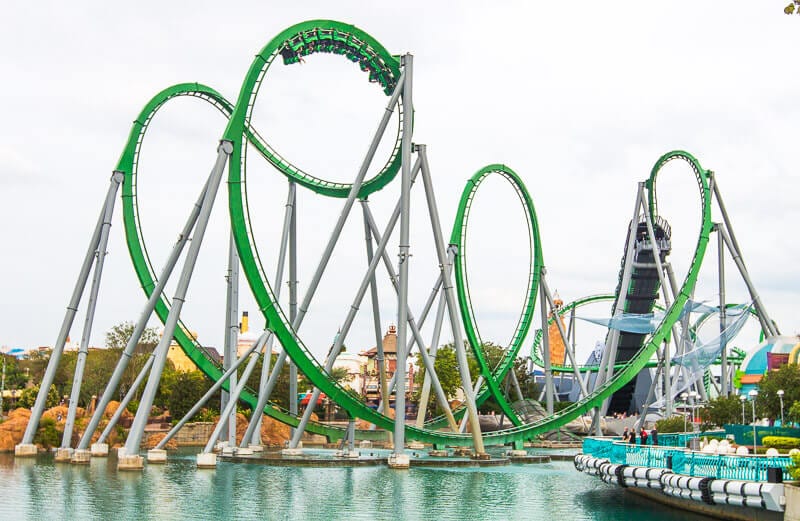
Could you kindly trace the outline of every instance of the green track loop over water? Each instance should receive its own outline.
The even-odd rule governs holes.
[[[302,171],[278,155],[250,126],[250,119],[257,94],[268,68],[279,54],[290,65],[297,56],[320,52],[343,54],[360,65],[389,94],[399,78],[399,61],[367,34],[351,25],[325,20],[299,23],[282,32],[267,44],[256,57],[245,79],[236,105],[232,105],[212,89],[198,84],[181,84],[164,90],[151,100],[136,120],[118,166],[125,175],[122,194],[126,239],[137,275],[146,294],[153,291],[155,276],[143,242],[136,201],[136,180],[139,150],[148,125],[159,108],[170,99],[180,96],[192,96],[204,99],[230,118],[223,139],[233,142],[234,150],[229,163],[229,208],[233,233],[245,275],[260,309],[271,329],[298,367],[312,382],[349,413],[387,430],[393,430],[393,420],[367,407],[357,395],[333,382],[293,330],[275,297],[262,267],[252,235],[247,207],[246,178],[246,143],[251,143],[262,156],[291,180],[322,195],[344,198],[352,185],[326,181]],[[655,214],[655,183],[658,172],[666,162],[677,159],[687,162],[693,169],[699,186],[702,211],[701,231],[691,265],[677,297],[651,338],[635,357],[621,367],[614,377],[591,395],[554,415],[536,422],[485,434],[484,439],[487,445],[520,443],[561,426],[597,406],[641,371],[676,321],[696,282],[711,230],[710,203],[707,175],[695,158],[686,152],[676,151],[662,156],[653,168],[648,184],[651,213]],[[468,183],[457,215],[451,242],[463,248],[469,205],[479,182],[490,173],[500,174],[512,183],[526,208],[533,261],[530,272],[526,302],[506,356],[496,369],[489,368],[479,348],[480,338],[470,304],[464,253],[457,257],[456,280],[462,317],[470,344],[474,350],[488,385],[478,394],[482,401],[492,395],[502,398],[498,385],[513,363],[530,326],[542,263],[537,224],[531,199],[518,176],[503,165],[490,165],[477,173]],[[222,372],[188,333],[189,329],[181,323],[174,336],[182,348],[206,375],[217,380]],[[471,435],[406,427],[406,438],[438,445],[472,446]],[[400,159],[396,146],[387,163],[375,177],[366,181],[359,192],[361,199],[388,184],[397,173]],[[312,422],[307,430],[336,439],[342,436],[343,430]],[[269,406],[264,413],[290,425],[296,425],[299,421],[285,411]],[[155,309],[163,322],[169,312],[169,302],[163,295]],[[384,435],[378,431],[359,431],[358,438],[378,438]],[[249,391],[241,396],[245,402],[255,405],[256,397]]]

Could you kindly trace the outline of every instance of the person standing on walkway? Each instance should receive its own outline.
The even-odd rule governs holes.
[[[643,428],[641,430],[641,445],[647,445],[648,435],[647,431]]]
[[[658,445],[658,432],[656,427],[654,425],[654,427],[651,431],[651,436],[652,444],[654,445]]]

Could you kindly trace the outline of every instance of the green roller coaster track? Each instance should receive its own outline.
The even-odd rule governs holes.
[[[155,275],[143,240],[136,197],[137,169],[141,144],[152,118],[164,103],[179,96],[198,97],[210,103],[230,119],[222,139],[233,142],[228,179],[231,226],[243,269],[257,303],[267,323],[291,358],[314,385],[349,413],[387,430],[393,430],[394,420],[367,407],[357,395],[333,382],[293,329],[276,299],[266,276],[253,238],[248,209],[246,185],[246,143],[254,145],[259,154],[288,178],[318,194],[333,197],[345,197],[351,188],[350,184],[330,182],[314,176],[289,163],[264,141],[250,124],[253,107],[267,71],[279,55],[287,65],[298,62],[303,56],[319,52],[340,54],[357,63],[386,94],[390,94],[401,77],[399,59],[391,55],[373,38],[353,26],[328,20],[302,22],[287,29],[271,40],[256,56],[246,76],[236,104],[232,105],[211,88],[198,84],[181,84],[165,89],[148,103],[135,121],[117,169],[125,174],[122,197],[126,238],[133,264],[144,292],[149,295],[155,286]],[[542,265],[538,227],[532,201],[523,183],[512,170],[502,165],[490,165],[478,171],[467,183],[456,217],[451,242],[460,249],[456,258],[456,281],[460,308],[467,336],[486,382],[477,397],[482,401],[493,395],[516,423],[521,423],[503,398],[498,385],[513,364],[530,327]],[[512,184],[525,208],[532,258],[526,300],[506,355],[496,368],[489,368],[480,348],[480,336],[470,301],[466,273],[466,227],[471,203],[480,182],[490,174],[501,175]],[[669,333],[695,285],[711,231],[710,196],[706,172],[694,157],[681,150],[663,155],[656,163],[647,182],[650,213],[656,217],[655,187],[657,175],[664,164],[677,159],[690,164],[698,183],[702,213],[698,240],[689,270],[678,294],[651,338],[630,361],[619,367],[615,376],[587,397],[554,415],[531,424],[516,424],[511,428],[484,434],[486,444],[518,444],[559,427],[596,407],[648,365],[650,358]],[[471,435],[435,430],[436,421],[424,428],[406,426],[406,438],[439,445],[472,446]],[[176,341],[205,374],[216,381],[223,372],[181,324],[175,334]],[[363,198],[389,184],[400,167],[399,143],[402,137],[400,132],[387,162],[377,175],[365,182],[358,193]],[[342,429],[311,422],[307,430],[336,439],[343,437]],[[298,425],[298,418],[270,404],[264,413],[290,425]],[[159,318],[165,322],[170,303],[163,294],[156,307]],[[378,431],[358,431],[358,438],[377,438],[384,435]],[[257,397],[249,390],[240,397],[253,407]],[[410,107],[401,107],[400,118],[413,111]]]

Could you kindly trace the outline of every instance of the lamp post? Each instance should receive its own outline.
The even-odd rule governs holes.
[[[753,434],[754,438],[753,443],[753,453],[755,456],[756,452],[757,437],[756,430],[756,422],[755,401],[758,394],[758,391],[754,389],[751,389],[748,394],[751,400],[752,415],[753,421]]]
[[[745,419],[745,404],[748,398],[744,395],[740,395],[740,399],[742,407],[742,425],[745,425],[746,420]]]
[[[781,427],[784,427],[784,407],[783,400],[784,392],[782,389],[777,391],[777,394],[779,398],[780,402],[780,408],[781,416],[780,414],[781,422]]]
[[[689,395],[685,392],[682,392],[680,396],[684,404],[684,409],[683,413],[684,419],[684,433],[687,432],[687,426],[686,411],[687,399]]]
[[[692,419],[693,432],[695,432],[695,419],[696,415],[695,411],[697,406],[697,400],[700,395],[695,391],[691,391],[689,394]]]

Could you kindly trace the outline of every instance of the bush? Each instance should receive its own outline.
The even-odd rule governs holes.
[[[796,453],[790,455],[792,463],[789,465],[788,470],[793,480],[800,480],[800,453]]]
[[[762,445],[768,448],[775,448],[779,450],[790,450],[796,448],[800,448],[800,438],[795,437],[773,436],[765,436],[762,440]]]
[[[53,418],[45,417],[40,420],[40,421],[38,430],[34,438],[34,443],[42,445],[45,449],[49,449],[60,444],[61,433],[56,429],[56,422]]]
[[[656,422],[656,427],[659,434],[684,432],[686,424],[684,416],[672,416],[672,417],[661,419]]]

